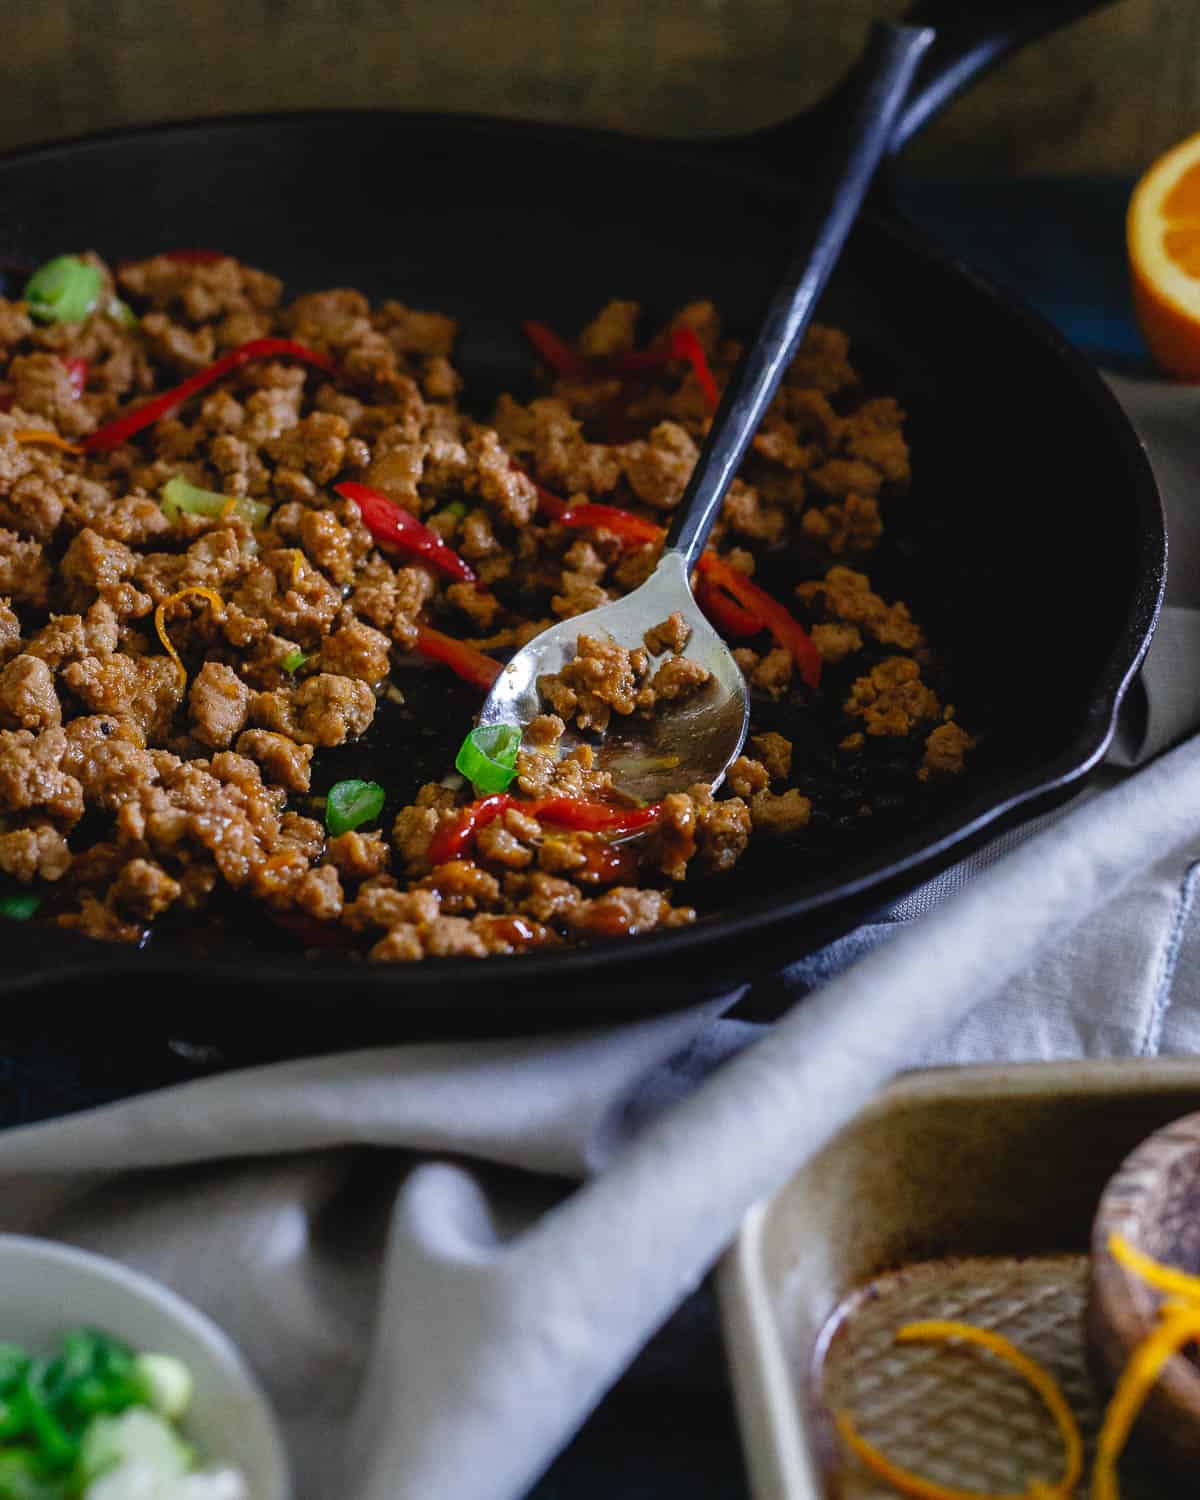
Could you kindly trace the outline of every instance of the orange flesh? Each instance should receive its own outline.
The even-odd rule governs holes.
[[[1162,205],[1162,216],[1169,221],[1192,218],[1200,218],[1200,161],[1191,166],[1184,172],[1165,198]]]
[[[1163,235],[1163,247],[1166,253],[1179,269],[1189,276],[1200,279],[1200,223],[1184,223],[1169,227]]]

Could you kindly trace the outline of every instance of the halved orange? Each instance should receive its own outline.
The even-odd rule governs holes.
[[[1188,138],[1159,158],[1142,176],[1133,193],[1127,213],[1127,244],[1136,317],[1153,356],[1166,371],[1186,381],[1200,381],[1200,132]]]

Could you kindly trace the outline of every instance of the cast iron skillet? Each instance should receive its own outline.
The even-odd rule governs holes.
[[[889,517],[889,545],[869,567],[881,590],[901,589],[932,638],[953,651],[960,721],[985,733],[964,782],[912,822],[882,823],[836,860],[795,851],[752,859],[710,897],[715,908],[694,926],[613,945],[520,958],[379,967],[304,956],[261,930],[205,947],[162,935],[141,953],[89,944],[36,926],[5,929],[5,993],[37,995],[36,1022],[77,1025],[119,997],[123,1015],[153,1014],[164,1031],[237,1041],[266,1052],[467,1029],[499,1032],[655,1011],[727,990],[812,949],[997,831],[1068,794],[1101,757],[1156,620],[1165,573],[1165,529],[1154,481],[1135,434],[1097,375],[1051,328],[904,225],[880,201],[857,228],[820,314],[848,331],[867,381],[908,407],[915,476],[911,498]],[[0,261],[33,261],[89,244],[111,259],[142,256],[172,245],[217,245],[286,277],[289,293],[343,284],[459,315],[464,325],[459,357],[476,400],[530,388],[530,359],[516,329],[522,316],[576,328],[608,295],[634,296],[663,313],[691,297],[713,295],[731,327],[749,327],[779,265],[826,115],[821,107],[805,118],[737,142],[704,147],[495,120],[386,112],[335,112],[210,121],[126,131],[20,152],[0,161]],[[898,141],[1006,50],[1093,6],[1076,3],[971,7],[943,29]],[[383,729],[360,752],[382,782],[440,774],[471,713],[472,697],[441,676],[416,699],[438,733],[391,755]],[[912,18],[938,23],[942,6],[927,2]]]

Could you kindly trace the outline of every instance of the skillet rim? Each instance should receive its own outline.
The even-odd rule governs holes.
[[[353,978],[356,1002],[387,999],[396,1018],[457,1002],[460,992],[520,979],[531,992],[560,979],[620,980],[621,970],[639,962],[660,969],[674,959],[700,960],[740,938],[769,934],[777,940],[787,922],[826,912],[929,868],[930,874],[956,846],[968,846],[984,832],[1081,781],[1100,762],[1112,740],[1121,703],[1145,657],[1161,610],[1166,584],[1167,536],[1163,504],[1143,442],[1099,372],[1048,320],[935,241],[876,195],[860,217],[940,274],[966,283],[1051,355],[1086,395],[1120,449],[1138,536],[1134,592],[1117,640],[1093,682],[1086,713],[1074,740],[1050,761],[1005,778],[1006,791],[979,807],[977,798],[932,820],[933,835],[914,830],[883,854],[856,860],[851,879],[810,881],[805,895],[762,900],[753,909],[714,914],[691,926],[639,935],[636,941],[521,955],[518,968],[497,975],[496,962],[451,958],[396,968],[264,953],[265,977],[301,1001],[310,987]],[[648,137],[609,129],[476,114],[396,109],[332,108],[211,115],[117,126],[0,151],[0,191],[5,166],[70,152],[214,130],[240,131],[387,120],[406,127],[507,134],[516,139],[552,134],[587,151],[658,156],[678,163],[683,157],[786,201],[803,188],[756,150],[755,135],[701,139]],[[244,984],[255,979],[256,959],[197,958],[185,952],[113,950],[74,936],[59,953],[41,954],[29,970],[4,977],[9,990],[130,975],[145,981],[184,976],[200,967],[207,981]],[[797,932],[794,956],[812,949]],[[612,1004],[612,1012],[628,1014],[632,1007]],[[635,1007],[649,1014],[650,1002]]]

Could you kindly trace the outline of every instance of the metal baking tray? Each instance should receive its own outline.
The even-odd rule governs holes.
[[[1020,1492],[1033,1474],[1055,1479],[1062,1470],[1058,1440],[1036,1397],[996,1362],[948,1345],[894,1346],[895,1328],[917,1318],[957,1318],[997,1329],[1052,1370],[1079,1418],[1090,1451],[1105,1399],[1088,1368],[1083,1323],[1089,1230],[1103,1186],[1131,1149],[1160,1126],[1200,1107],[1200,1061],[1147,1059],[937,1069],[906,1075],[888,1087],[775,1195],[753,1208],[720,1268],[718,1282],[745,1452],[755,1500],[892,1500],[895,1494],[841,1451],[831,1412],[850,1409],[861,1432],[897,1462],[943,1483],[994,1494]],[[1163,1500],[1178,1490],[1134,1449],[1122,1470],[1122,1500]]]

